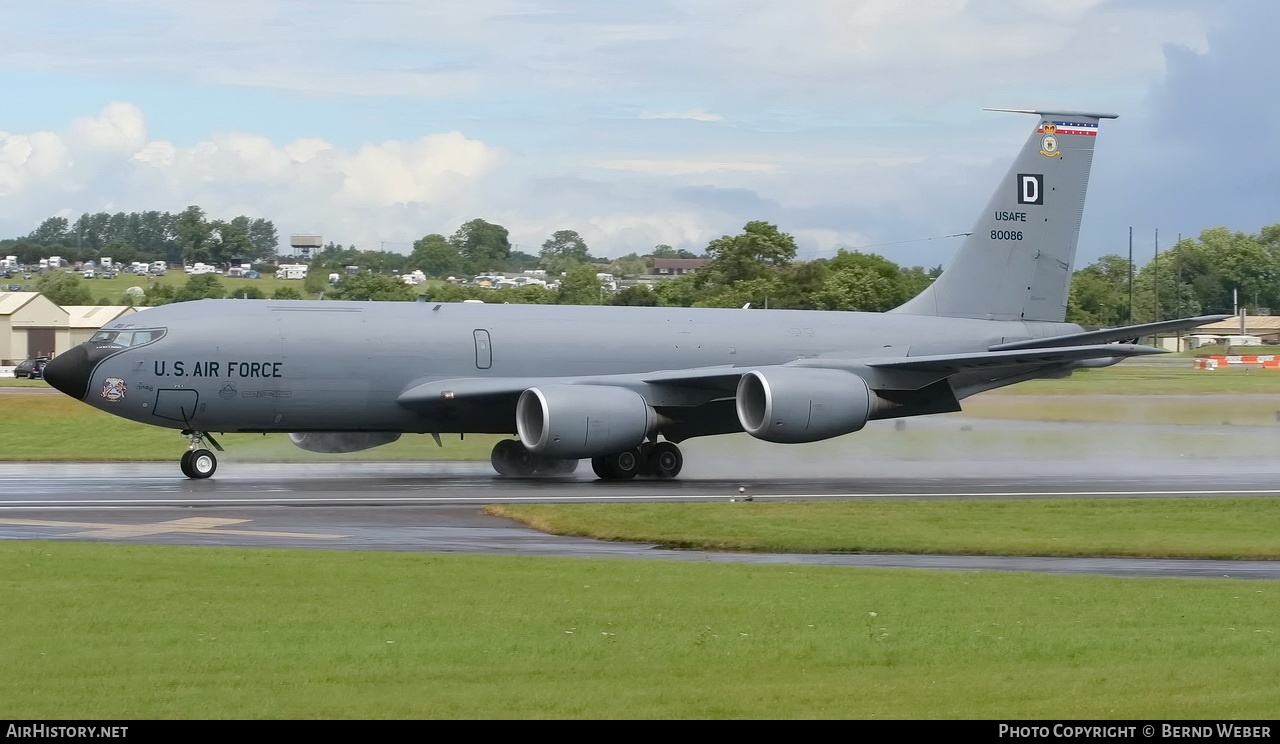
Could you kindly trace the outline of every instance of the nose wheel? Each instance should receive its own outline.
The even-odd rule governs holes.
[[[217,461],[212,452],[206,449],[198,449],[185,452],[180,461],[180,467],[184,475],[193,479],[202,479],[210,477],[217,469]]]
[[[217,460],[213,452],[205,448],[203,443],[206,438],[212,446],[219,451],[224,450],[211,435],[206,432],[183,431],[190,441],[190,449],[180,457],[180,469],[185,476],[192,479],[206,479],[213,475],[217,468]]]

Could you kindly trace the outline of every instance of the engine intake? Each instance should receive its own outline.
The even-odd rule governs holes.
[[[854,373],[840,370],[792,367],[771,367],[748,372],[740,379],[736,394],[736,408],[739,421],[746,432],[759,439],[780,443],[800,443],[817,441],[857,431],[864,427],[875,408],[877,398],[870,390],[865,380]]]
[[[344,453],[360,451],[391,443],[400,438],[400,433],[396,432],[305,432],[301,433],[290,433],[289,438],[292,443],[305,450],[321,453]]]
[[[517,432],[524,447],[537,454],[564,459],[587,458],[612,454],[639,446],[655,424],[656,416],[640,393],[625,388],[593,385],[553,385],[525,389],[519,398],[516,409]]]

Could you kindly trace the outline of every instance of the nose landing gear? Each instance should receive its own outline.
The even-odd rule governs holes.
[[[209,433],[186,430],[181,433],[189,439],[189,450],[183,454],[180,460],[180,469],[185,476],[192,479],[205,479],[213,475],[217,467],[217,460],[213,452],[205,448],[203,443],[206,438],[212,447],[220,452],[225,451]]]

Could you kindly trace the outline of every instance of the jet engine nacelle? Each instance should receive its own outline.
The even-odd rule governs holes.
[[[639,446],[654,426],[656,415],[641,395],[633,390],[619,387],[590,385],[559,385],[553,384],[526,389],[521,395],[516,406],[517,431],[524,446],[533,453],[558,458],[577,459],[609,455]]]
[[[289,438],[292,443],[305,450],[321,453],[346,453],[364,450],[391,443],[399,439],[401,433],[395,432],[306,432],[302,433],[290,433]]]
[[[876,397],[870,390],[865,380],[854,373],[840,370],[796,367],[771,367],[748,372],[740,379],[736,394],[736,410],[740,422],[746,432],[759,439],[780,443],[800,443],[817,441],[861,430],[868,421],[875,407]]]

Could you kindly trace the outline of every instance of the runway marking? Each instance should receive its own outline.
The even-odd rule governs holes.
[[[175,533],[190,534],[207,534],[236,536],[283,537],[321,539],[338,539],[350,536],[335,534],[302,533],[267,531],[218,529],[222,527],[252,521],[247,519],[228,519],[195,517],[138,525],[20,519],[0,519],[0,524],[42,527],[87,529],[87,531],[65,533],[59,536],[116,539]]]
[[[545,502],[662,501],[745,499],[735,491],[721,494],[703,493],[669,493],[611,494],[586,491],[574,492],[570,489],[565,495],[535,494],[516,496],[399,496],[256,498],[203,498],[184,495],[143,499],[80,499],[8,500],[0,501],[0,509],[29,509],[33,507],[110,506],[211,505],[233,505],[242,506],[292,504],[321,506],[329,504],[419,504],[437,502],[488,504],[518,501]],[[1280,489],[1209,489],[1201,490],[1030,491],[1008,492],[860,492],[799,494],[751,493],[753,501],[856,499],[861,500],[887,499],[983,498],[987,499],[1020,498],[1177,497],[1216,496],[1280,496]]]

